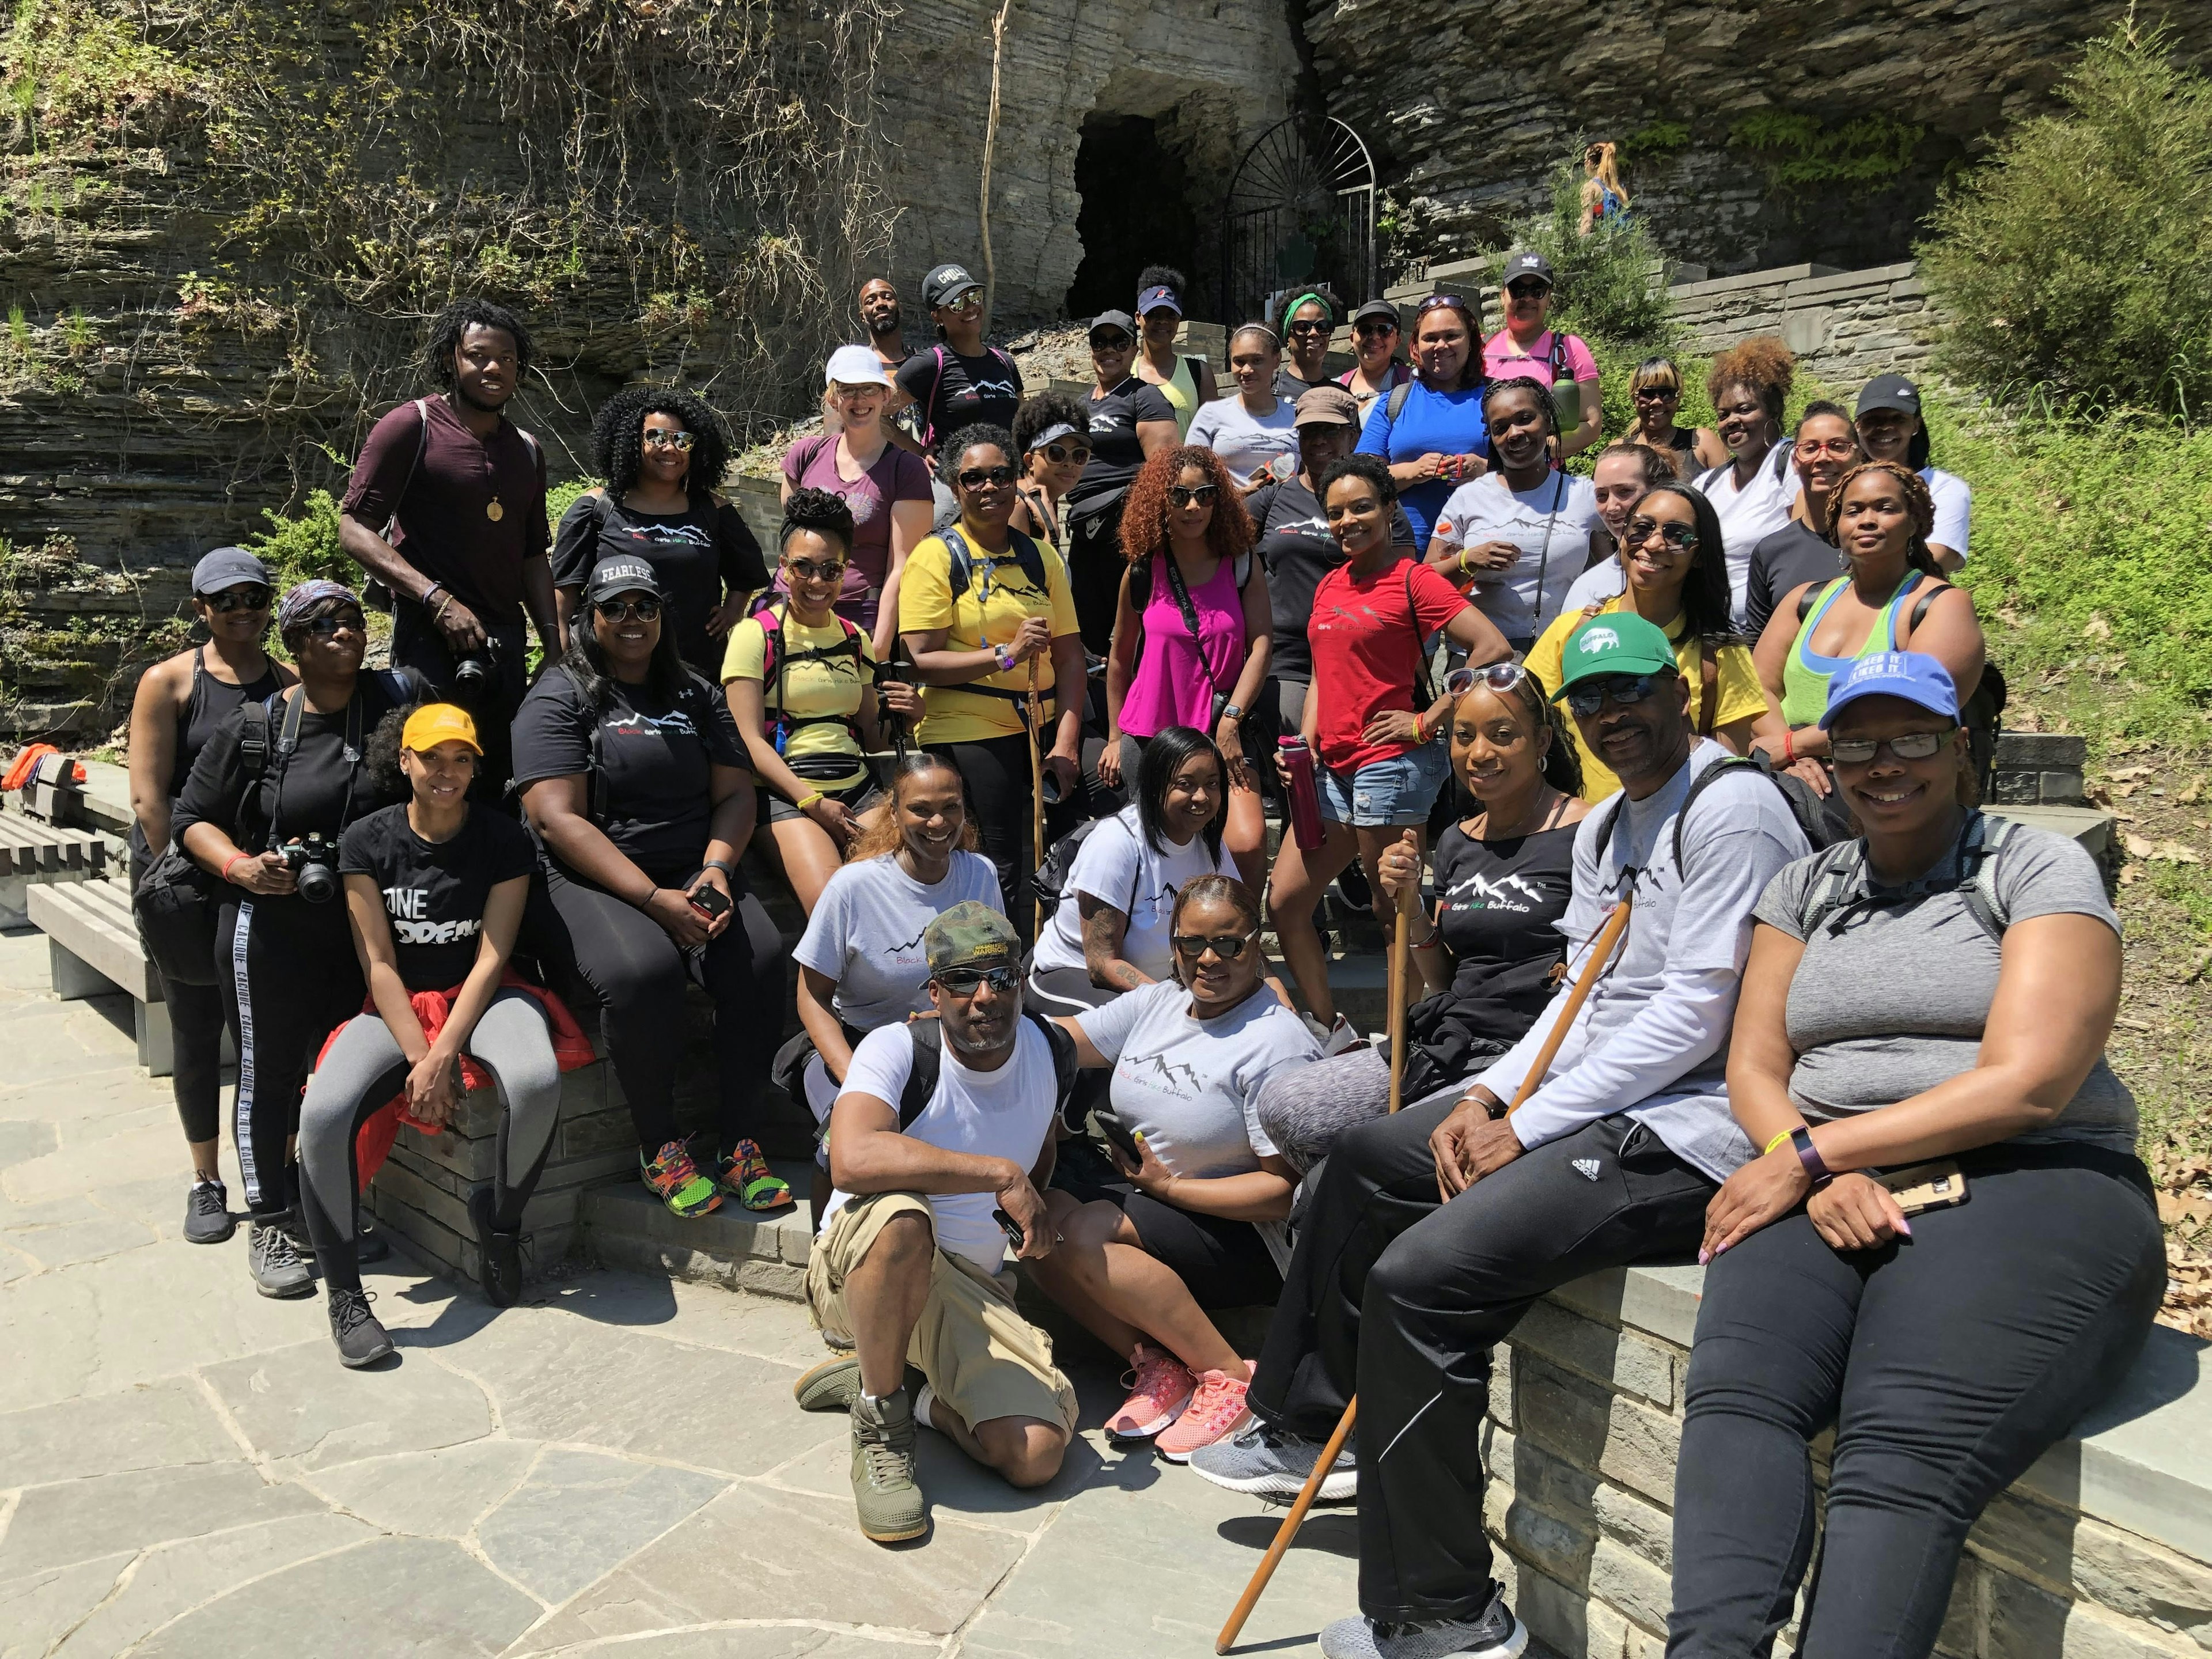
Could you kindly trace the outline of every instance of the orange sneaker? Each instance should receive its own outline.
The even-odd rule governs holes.
[[[656,1158],[648,1161],[641,1157],[641,1178],[673,1214],[688,1218],[707,1214],[720,1206],[723,1199],[714,1181],[698,1170],[682,1140],[673,1140],[665,1145]]]
[[[1104,1433],[1115,1441],[1136,1442],[1153,1438],[1172,1425],[1189,1404],[1198,1388],[1197,1381],[1184,1364],[1174,1356],[1139,1340],[1133,1356],[1132,1394],[1104,1424]]]
[[[1249,1382],[1216,1370],[1208,1370],[1200,1375],[1196,1393],[1176,1420],[1153,1441],[1154,1450],[1169,1462],[1186,1462],[1192,1452],[1241,1431],[1253,1419],[1246,1401]]]

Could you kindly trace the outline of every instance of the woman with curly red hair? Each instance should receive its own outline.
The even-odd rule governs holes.
[[[1233,480],[1221,458],[1204,447],[1187,446],[1158,452],[1144,463],[1124,502],[1119,533],[1125,563],[1107,669],[1107,741],[1097,767],[1102,781],[1116,787],[1150,738],[1175,725],[1211,733],[1226,763],[1230,795],[1224,841],[1248,884],[1256,888],[1265,871],[1264,825],[1256,773],[1244,752],[1242,721],[1259,698],[1269,665],[1273,619],[1265,574],[1253,553],[1254,532]]]

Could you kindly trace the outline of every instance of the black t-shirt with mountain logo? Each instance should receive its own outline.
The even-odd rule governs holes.
[[[896,384],[914,399],[929,443],[939,446],[963,428],[985,422],[1010,429],[1023,392],[1022,375],[1011,356],[994,347],[977,356],[966,356],[945,345],[916,350],[897,368]]]
[[[1554,926],[1566,910],[1571,884],[1576,823],[1504,840],[1476,842],[1454,823],[1439,839],[1436,856],[1436,890],[1441,907],[1438,926],[1456,966],[1451,988],[1455,1015],[1472,1030],[1492,1030],[1501,1041],[1518,1040],[1541,1011],[1551,994],[1550,975],[1564,954],[1565,939]]]
[[[477,959],[486,902],[493,888],[502,882],[529,876],[535,868],[535,852],[527,830],[508,816],[478,806],[471,807],[459,831],[442,842],[431,842],[415,832],[404,803],[379,810],[349,826],[340,841],[340,873],[366,875],[375,881],[383,896],[401,980],[410,991],[453,989],[464,981]]]

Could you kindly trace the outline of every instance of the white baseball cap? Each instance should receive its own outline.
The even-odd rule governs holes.
[[[825,384],[873,385],[889,387],[891,383],[874,350],[867,345],[848,344],[836,349],[829,357],[825,372]]]

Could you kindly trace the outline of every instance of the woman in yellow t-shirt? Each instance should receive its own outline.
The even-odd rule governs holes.
[[[1618,554],[1626,586],[1625,593],[1592,609],[1566,611],[1553,620],[1528,653],[1524,665],[1547,688],[1559,685],[1565,641],[1589,617],[1630,609],[1662,629],[1674,647],[1678,666],[1690,690],[1692,720],[1698,735],[1715,738],[1733,753],[1747,754],[1755,734],[1777,732],[1780,718],[1760,684],[1747,644],[1730,631],[1730,593],[1718,516],[1707,498],[1690,484],[1668,480],[1654,485],[1638,501],[1622,532]],[[1594,803],[1618,791],[1620,781],[1588,744],[1577,724],[1567,724],[1582,762],[1582,799]]]
[[[1013,440],[1003,428],[976,424],[956,433],[941,449],[940,473],[959,505],[957,526],[924,540],[908,558],[899,597],[901,632],[923,686],[922,743],[951,759],[961,774],[986,854],[997,868],[1007,914],[1027,935],[1033,908],[1022,894],[1031,860],[1032,743],[1025,725],[1027,693],[1035,686],[1042,733],[1048,735],[1047,794],[1073,797],[1080,773],[1086,663],[1066,568],[1058,552],[1010,529],[1008,521],[1017,501]]]
[[[781,872],[807,915],[860,830],[878,812],[883,798],[864,757],[882,745],[878,712],[913,721],[922,713],[919,696],[908,684],[873,685],[874,654],[868,634],[834,612],[854,532],[851,509],[841,496],[823,489],[802,488],[790,491],[781,528],[780,568],[786,598],[732,629],[722,671],[729,706],[761,785],[765,811],[754,842]]]

